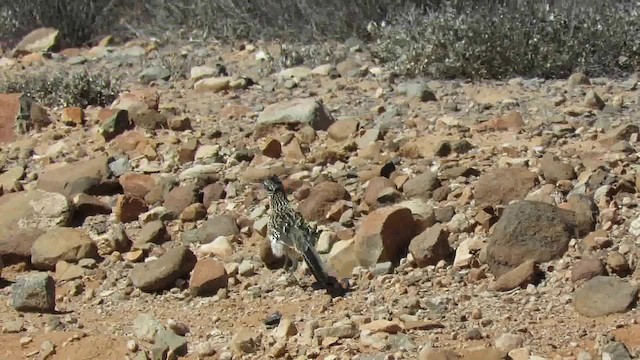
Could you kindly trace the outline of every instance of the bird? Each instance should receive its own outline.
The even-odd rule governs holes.
[[[323,266],[323,262],[315,248],[319,233],[308,224],[300,213],[293,209],[287,199],[283,184],[277,176],[270,176],[263,180],[262,184],[269,196],[270,204],[270,214],[267,226],[267,238],[270,243],[272,251],[276,257],[285,257],[285,263],[283,267],[287,270],[287,265],[290,261],[289,271],[292,275],[298,265],[298,259],[302,257],[318,283],[329,289],[337,284],[341,286],[335,279],[329,275]]]

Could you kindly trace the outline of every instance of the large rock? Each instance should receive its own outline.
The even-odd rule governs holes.
[[[39,28],[32,31],[28,34],[15,46],[13,51],[14,55],[23,55],[31,53],[36,53],[45,52],[53,49],[58,44],[59,38],[59,31],[54,28]]]
[[[511,201],[524,199],[531,189],[535,186],[537,179],[537,175],[525,168],[519,167],[514,167],[510,168],[505,168],[495,169],[489,173],[481,176],[476,183],[474,189],[474,197],[479,207],[487,206],[504,205],[509,204]]]
[[[179,214],[186,208],[193,203],[197,202],[197,196],[199,189],[194,183],[184,185],[173,188],[165,197],[164,202],[164,207],[168,210],[173,212]]]
[[[422,267],[432,265],[436,265],[439,261],[447,259],[451,255],[452,251],[448,241],[448,233],[441,224],[437,223],[424,231],[412,239],[409,245],[409,250],[414,258],[418,266]]]
[[[541,169],[544,177],[549,183],[555,183],[561,180],[572,180],[576,178],[576,174],[574,168],[570,164],[562,162],[557,156],[551,153],[546,153],[542,158],[540,162]]]
[[[637,301],[638,293],[638,286],[632,284],[625,280],[615,277],[601,276],[597,276],[587,281],[580,289],[575,291],[574,296],[574,305],[577,312],[587,317],[594,318],[616,313],[621,313],[625,312]]]
[[[298,211],[302,214],[304,218],[310,221],[326,221],[326,214],[334,203],[339,200],[350,200],[350,195],[346,189],[336,182],[326,181],[318,184],[312,188],[308,197],[299,204]]]
[[[261,126],[267,126],[279,124],[286,124],[309,125],[317,130],[327,130],[331,124],[335,121],[329,110],[324,105],[322,102],[314,99],[297,99],[286,102],[274,104],[268,106],[259,114],[257,122]]]
[[[398,261],[406,252],[411,240],[415,235],[415,224],[412,212],[408,208],[393,206],[375,210],[366,216],[356,234],[355,239],[355,244],[359,262],[362,266],[369,267],[374,265],[379,262]]]
[[[355,267],[361,265],[358,255],[358,251],[354,239],[346,240],[340,241],[334,244],[329,254],[327,261],[328,268],[333,272],[336,277],[341,279],[350,277]]]
[[[560,257],[567,251],[569,242],[576,233],[576,226],[573,212],[559,208],[547,203],[531,201],[519,201],[506,207],[503,214],[496,224],[493,232],[489,238],[487,248],[487,262],[491,272],[498,277],[528,260],[536,262],[546,262]]]
[[[16,118],[20,111],[19,99],[21,95],[18,93],[12,93],[8,94],[0,94],[0,143],[9,143],[14,141],[16,137],[14,129]]]
[[[38,272],[36,273],[30,273],[19,276],[12,285],[12,302],[13,306],[17,311],[34,312],[53,312],[55,309],[55,283],[52,277],[45,272]]]
[[[38,269],[53,270],[57,262],[63,260],[68,262],[75,263],[84,258],[96,258],[98,254],[97,246],[87,234],[78,229],[66,227],[62,227],[49,230],[37,238],[33,244],[31,251],[31,261],[33,266]]]
[[[235,218],[230,215],[215,215],[197,228],[186,231],[182,233],[181,241],[186,244],[196,242],[202,244],[206,244],[221,236],[239,235],[240,231]]]
[[[228,277],[223,262],[209,258],[205,258],[197,262],[194,269],[189,283],[190,291],[195,295],[215,295],[218,290],[227,287]]]
[[[403,190],[407,197],[420,197],[425,199],[429,199],[432,195],[434,190],[440,186],[440,182],[436,174],[432,172],[428,171],[406,181],[403,186]]]
[[[56,192],[64,195],[69,198],[78,193],[96,194],[101,192],[102,184],[110,172],[108,165],[108,156],[100,156],[95,158],[61,165],[57,164],[53,167],[39,175],[36,188],[50,192]]]
[[[156,183],[155,179],[151,175],[138,173],[127,173],[121,176],[120,176],[118,180],[123,189],[123,192],[128,195],[132,195],[137,196],[143,198],[155,187]]]
[[[135,265],[129,276],[134,286],[139,289],[146,292],[151,292],[164,290],[173,286],[178,279],[190,273],[193,269],[197,261],[195,254],[188,248],[184,246],[179,246],[170,249],[158,259]]]
[[[23,166],[19,165],[18,166],[14,166],[8,169],[1,174],[0,175],[0,185],[3,193],[7,193],[20,190],[21,186],[19,182],[25,175],[25,170]]]
[[[72,215],[72,208],[70,203],[63,195],[36,190],[26,192],[10,193],[0,197],[0,229],[0,254],[7,264],[22,261],[28,261],[31,256],[31,247],[36,238],[49,229],[69,225]]]
[[[532,261],[526,261],[517,267],[502,275],[490,286],[490,290],[501,291],[508,291],[520,287],[526,287],[526,285],[533,283],[537,280],[538,270],[536,264]]]

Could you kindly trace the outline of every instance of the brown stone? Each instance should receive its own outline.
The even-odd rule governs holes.
[[[495,282],[491,284],[490,289],[497,291],[508,291],[520,287],[526,287],[526,285],[530,284],[537,280],[538,270],[536,264],[532,261],[526,261],[514,269],[500,276]]]
[[[198,192],[198,188],[196,184],[191,183],[173,188],[165,197],[164,200],[164,205],[167,210],[174,212],[177,214],[179,214],[186,208],[197,201],[196,197]]]
[[[338,200],[350,200],[350,194],[338,183],[329,181],[325,181],[318,184],[312,188],[308,198],[302,201],[299,206],[298,209],[305,219],[312,221],[318,221],[322,222],[326,221],[326,215],[333,204]]]
[[[355,239],[355,243],[358,259],[361,265],[367,267],[372,266],[379,262],[391,261],[395,261],[405,254],[411,240],[415,234],[415,223],[411,212],[408,208],[397,206],[385,207],[374,211],[366,216],[356,234]]]
[[[281,143],[277,140],[273,139],[269,139],[266,143],[262,148],[262,154],[268,157],[276,159],[280,157],[282,154],[282,147]]]
[[[138,173],[133,173],[131,172],[121,175],[118,180],[123,189],[123,192],[126,194],[136,196],[143,198],[150,192],[156,184],[155,179],[151,175]]]
[[[130,222],[138,220],[139,215],[147,211],[148,211],[148,206],[144,199],[136,196],[130,195],[125,195],[118,196],[115,207],[115,211],[116,219],[121,222],[124,223]]]
[[[483,207],[487,205],[493,206],[498,205],[505,205],[514,200],[524,199],[529,192],[535,185],[537,181],[536,174],[523,167],[514,167],[510,168],[499,168],[481,176],[476,183],[473,194],[478,206]]]
[[[228,283],[228,276],[223,262],[209,258],[198,260],[194,268],[190,279],[189,286],[191,293],[197,296],[210,295],[215,295],[219,289],[226,288]]]
[[[442,225],[438,223],[427,229],[412,239],[409,246],[409,249],[418,266],[423,267],[431,265],[436,265],[440,260],[445,260],[451,255],[452,251],[448,241],[448,232],[444,229]]]
[[[599,259],[593,257],[580,260],[574,264],[571,270],[571,278],[572,282],[576,282],[582,280],[588,280],[597,276],[604,275],[606,271],[605,267]]]
[[[78,107],[66,107],[62,111],[61,121],[66,125],[72,126],[81,125],[84,123],[84,115],[82,109]]]
[[[335,141],[342,141],[346,140],[350,137],[356,133],[360,126],[357,118],[353,117],[349,117],[340,119],[335,122],[328,128],[327,133],[330,138]]]

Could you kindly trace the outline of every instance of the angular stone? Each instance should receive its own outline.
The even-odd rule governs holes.
[[[431,198],[434,190],[440,186],[440,182],[438,179],[437,174],[428,171],[406,181],[403,186],[403,191],[407,197],[418,197],[422,198],[427,199]]]
[[[335,122],[329,127],[327,131],[328,135],[332,140],[340,142],[346,140],[350,137],[355,135],[358,130],[360,126],[359,120],[355,117],[349,117],[340,119]]]
[[[490,289],[496,291],[508,291],[520,287],[526,287],[526,285],[533,283],[537,279],[538,271],[536,264],[532,261],[529,260],[521,264],[515,268],[497,278],[495,282],[490,285]]]
[[[555,183],[562,180],[572,180],[576,178],[576,174],[575,171],[571,165],[563,162],[555,155],[551,153],[546,153],[542,158],[540,162],[542,172],[544,177],[547,181],[551,183]]]
[[[197,262],[193,271],[189,284],[190,291],[196,296],[215,295],[219,289],[226,288],[228,283],[228,276],[224,264],[220,261],[209,258],[205,258]]]
[[[37,238],[33,244],[31,251],[31,263],[36,269],[50,270],[54,269],[57,262],[62,260],[73,263],[77,263],[80,259],[89,258],[96,258],[98,254],[96,245],[89,236],[81,230],[67,227],[52,228]]]
[[[37,184],[36,188],[42,190],[50,192],[56,192],[64,195],[69,198],[78,193],[86,193],[91,195],[99,193],[101,185],[110,172],[107,156],[99,156],[91,159],[79,161],[62,165],[49,170],[45,170],[38,178]]]
[[[72,208],[69,202],[63,195],[37,190],[6,194],[0,197],[0,211],[3,215],[0,219],[0,226],[3,230],[0,234],[0,253],[4,258],[5,262],[10,263],[17,261],[29,260],[31,256],[31,247],[36,238],[42,234],[45,230],[60,226],[66,226],[71,222]]]
[[[134,286],[139,289],[146,292],[151,292],[164,290],[173,286],[178,279],[190,273],[193,269],[197,260],[196,256],[186,246],[177,246],[166,251],[166,253],[159,258],[155,260],[135,265],[129,276]]]
[[[479,207],[501,205],[505,205],[514,200],[524,199],[531,189],[535,186],[537,179],[537,175],[525,168],[517,167],[505,168],[495,169],[479,178],[475,185],[473,195]]]
[[[19,181],[23,178],[25,174],[25,170],[23,166],[15,166],[8,169],[1,174],[0,175],[0,185],[3,193],[15,192],[16,191],[21,190],[22,186]]]
[[[194,184],[187,184],[174,188],[165,196],[164,203],[164,207],[168,210],[177,214],[179,214],[188,206],[196,202],[197,202],[198,187]]]
[[[133,173],[126,173],[119,177],[118,180],[123,189],[124,194],[132,195],[144,198],[149,191],[156,185],[156,181],[152,176],[147,174]]]
[[[338,183],[329,181],[325,181],[318,184],[312,188],[308,197],[299,204],[298,211],[302,214],[304,218],[310,221],[317,221],[322,222],[326,221],[326,215],[333,204],[338,200],[350,200],[350,194]]]
[[[587,281],[581,288],[574,292],[574,305],[577,312],[587,317],[592,318],[604,316],[616,313],[623,313],[629,310],[630,306],[636,302],[639,290],[637,285],[633,285],[627,281],[615,277],[601,276],[597,276]]]
[[[288,124],[309,125],[316,130],[327,130],[331,124],[335,121],[329,110],[324,105],[322,102],[314,99],[297,99],[286,102],[274,104],[268,106],[259,114],[257,122],[259,125],[268,126],[279,124]]]
[[[230,215],[217,215],[212,217],[197,228],[183,232],[181,237],[182,242],[187,244],[190,243],[197,242],[201,244],[206,244],[221,236],[239,235],[240,231],[235,218]]]
[[[397,261],[406,252],[411,240],[415,235],[415,224],[412,213],[408,208],[395,206],[378,209],[372,212],[366,216],[356,234],[355,243],[358,260],[362,266],[369,267],[374,265],[379,262],[392,261]]]
[[[53,49],[58,44],[59,38],[59,29],[43,27],[42,28],[38,28],[32,31],[22,38],[20,42],[14,47],[13,52],[14,55],[24,55],[32,53],[39,53],[46,52]]]
[[[82,125],[84,122],[84,116],[82,108],[76,107],[67,107],[63,109],[61,117],[61,122],[66,125],[71,126]]]
[[[121,195],[117,198],[114,212],[118,221],[124,223],[132,222],[138,220],[139,216],[149,210],[149,208],[145,200],[139,197],[130,195]]]
[[[52,277],[45,272],[38,272],[25,274],[18,277],[11,287],[12,291],[12,306],[18,311],[52,313],[55,309],[55,283]]]
[[[571,270],[571,281],[576,282],[582,280],[589,280],[597,276],[605,275],[606,271],[605,267],[600,260],[594,257],[582,259],[576,262]]]
[[[150,243],[161,244],[166,241],[170,240],[170,236],[164,224],[161,220],[155,220],[147,223],[142,227],[139,233],[138,238],[135,242],[138,245]]]
[[[117,110],[105,109],[100,115],[101,120],[98,132],[104,139],[107,142],[111,141],[119,135],[130,129],[132,124],[129,118],[129,113],[125,110]]]
[[[448,232],[444,229],[442,225],[438,223],[427,229],[412,239],[409,245],[409,250],[419,267],[423,267],[431,265],[436,265],[440,260],[445,260],[451,255],[452,251],[448,241]]]
[[[151,315],[150,314],[142,313],[135,318],[133,322],[133,332],[135,337],[141,340],[152,342],[153,341],[157,333],[164,328],[162,324]]]
[[[573,212],[564,210],[544,202],[524,201],[518,201],[507,206],[501,217],[495,225],[494,230],[488,241],[487,250],[487,262],[491,272],[498,277],[528,260],[536,262],[546,262],[561,257],[568,249],[569,242],[576,234],[575,218]]]

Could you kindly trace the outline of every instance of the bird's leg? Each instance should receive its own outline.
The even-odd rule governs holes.
[[[290,280],[291,281],[299,286],[301,286],[301,284],[295,273],[295,272],[298,267],[298,260],[294,257],[292,257],[291,259],[290,257],[291,265],[288,270],[289,274]]]

